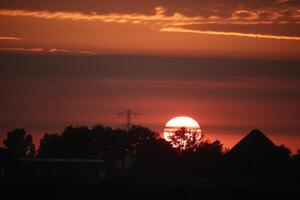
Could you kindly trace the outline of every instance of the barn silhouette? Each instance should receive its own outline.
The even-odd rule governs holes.
[[[245,178],[278,178],[278,176],[284,174],[283,164],[287,161],[288,157],[282,154],[280,147],[275,145],[263,132],[257,129],[254,129],[242,139],[224,156],[225,162],[225,168],[230,172],[230,176],[234,177]]]
[[[227,156],[232,157],[236,159],[245,159],[243,158],[259,160],[260,159],[265,159],[276,154],[277,150],[277,146],[263,133],[259,130],[258,129],[254,129],[234,146],[227,154]]]

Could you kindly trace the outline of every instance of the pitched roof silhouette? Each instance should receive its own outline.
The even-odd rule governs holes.
[[[228,175],[232,177],[247,178],[267,178],[265,177],[273,178],[280,175],[282,172],[282,168],[280,167],[283,162],[281,154],[278,147],[263,133],[259,130],[253,130],[247,135],[232,148],[225,156],[225,168],[228,169]]]
[[[263,133],[259,130],[255,129],[256,130],[253,130],[246,136],[233,147],[227,154],[230,157],[245,157],[249,158],[254,157],[257,159],[260,157],[267,157],[275,154],[277,149],[277,146]]]

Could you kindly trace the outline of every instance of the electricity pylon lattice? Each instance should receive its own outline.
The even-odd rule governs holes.
[[[132,125],[132,119],[135,118],[141,118],[139,117],[143,114],[135,112],[128,109],[128,110],[118,113],[115,114],[120,118],[124,118],[125,119],[125,123],[122,126],[126,128],[126,129],[130,129]]]

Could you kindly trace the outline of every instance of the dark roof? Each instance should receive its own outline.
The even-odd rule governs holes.
[[[248,156],[246,157],[253,156],[268,156],[271,154],[275,153],[277,149],[276,145],[263,133],[259,130],[255,129],[256,130],[253,130],[234,146],[227,154],[228,156],[232,157],[239,157]]]

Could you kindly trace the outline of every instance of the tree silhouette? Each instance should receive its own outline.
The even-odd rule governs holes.
[[[37,155],[41,158],[63,158],[90,159],[99,158],[105,160],[106,169],[111,172],[115,173],[117,161],[121,163],[121,171],[124,172],[126,165],[126,159],[128,156],[135,157],[139,146],[148,141],[157,138],[158,134],[145,127],[139,126],[132,126],[129,130],[121,129],[114,129],[100,125],[96,125],[90,129],[87,127],[82,126],[78,127],[71,127],[73,126],[66,127],[62,134],[50,134],[46,133],[40,141],[40,147]]]
[[[218,159],[222,157],[224,153],[224,151],[223,144],[218,140],[216,140],[212,142],[208,141],[210,140],[206,140],[201,142],[200,143],[197,147],[195,151],[197,155],[205,158],[212,159]]]
[[[117,152],[118,158],[121,162],[121,169],[123,173],[125,171],[126,163],[126,158],[129,156],[133,158],[136,156],[138,147],[148,141],[149,141],[157,138],[158,134],[154,132],[147,128],[141,126],[137,126],[133,125],[130,129],[126,131],[122,129],[118,129],[114,130],[115,139],[114,140],[114,148]]]
[[[299,149],[295,155],[293,155],[293,169],[294,167],[293,174],[294,172],[293,176],[296,178],[294,179],[300,180],[300,170],[299,172],[300,164],[300,151]]]
[[[208,140],[196,130],[190,129],[183,127],[177,130],[174,134],[170,136],[170,142],[158,137],[157,133],[147,128],[140,126],[133,126],[129,129],[114,129],[110,127],[106,127],[99,124],[91,128],[84,126],[73,127],[71,126],[66,127],[62,133],[46,133],[40,141],[40,145],[37,156],[39,158],[89,159],[103,159],[106,169],[106,173],[112,177],[125,174],[136,178],[140,177],[141,179],[154,177],[161,178],[169,177],[208,178],[228,177],[245,178],[277,178],[281,179],[288,178],[295,180],[300,178],[299,170],[300,164],[300,151],[291,157],[291,151],[284,145],[277,146],[261,132],[257,130],[252,131],[224,156],[224,149],[222,143],[217,140],[211,142]],[[15,158],[35,158],[35,147],[32,140],[32,136],[23,129],[16,129],[7,133],[7,137],[3,142],[8,152]]]
[[[220,141],[216,140],[212,142],[209,140],[204,140],[204,137],[202,137],[202,141],[194,148],[191,148],[180,152],[179,159],[180,171],[186,172],[182,175],[192,177],[213,177],[217,176],[220,172],[220,166],[222,161],[222,157],[224,153],[224,149],[222,144]]]
[[[127,135],[127,141],[128,149],[131,154],[136,154],[138,147],[143,144],[149,141],[151,141],[155,139],[157,139],[159,134],[150,130],[150,129],[140,126],[132,126],[128,131],[126,137]]]
[[[64,149],[62,140],[62,136],[56,133],[51,134],[47,133],[41,138],[40,143],[40,144],[38,152],[38,157],[41,158],[63,158],[65,153],[64,154]]]
[[[33,142],[33,139],[31,135],[26,135],[25,141],[25,145],[27,149],[26,156],[26,157],[30,158],[34,158],[36,155],[36,150],[35,146]]]
[[[187,127],[182,127],[169,136],[170,141],[172,145],[180,151],[187,150],[195,150],[201,142],[202,138],[203,138],[201,134],[198,130],[186,128]]]
[[[3,143],[6,148],[9,149],[12,155],[13,156],[17,158],[23,158],[28,157],[33,158],[35,155],[35,145],[34,145],[32,140],[32,136],[26,133],[25,129],[15,129],[7,133],[7,136]]]
[[[91,130],[91,133],[94,140],[94,145],[96,146],[95,151],[95,157],[98,158],[102,158],[102,159],[108,155],[111,150],[113,146],[110,144],[114,144],[114,139],[113,134],[114,130],[110,127],[105,127],[100,124],[93,126]]]
[[[38,155],[42,158],[73,158],[82,159],[95,158],[96,154],[94,138],[89,128],[84,126],[77,127],[67,126],[61,135],[57,134],[48,134],[46,133],[40,142],[40,146]]]
[[[294,154],[292,158],[294,165],[296,169],[295,171],[299,178],[300,178],[300,174],[299,170],[300,164],[300,151],[299,149],[295,155]]]
[[[67,126],[63,132],[62,137],[62,141],[65,154],[67,158],[78,158],[83,159],[94,158],[95,156],[95,149],[94,138],[89,128],[85,126],[81,126],[77,127]]]
[[[278,153],[277,157],[281,159],[286,159],[286,160],[291,158],[291,150],[284,145],[280,145],[278,146],[277,147],[277,155]]]
[[[92,133],[95,140],[96,151],[96,155],[104,160],[108,169],[110,170],[114,170],[115,164],[118,160],[121,164],[121,171],[124,172],[126,165],[126,159],[128,156],[135,157],[138,147],[149,140],[156,138],[158,134],[154,132],[147,128],[140,126],[132,126],[129,130],[121,129],[113,129],[109,127],[105,127],[101,125],[95,125],[91,130]]]
[[[299,160],[300,162],[300,150],[297,150],[297,152],[294,156],[293,154],[293,158]]]
[[[159,139],[152,139],[145,142],[139,146],[136,153],[135,160],[132,167],[131,172],[136,175],[151,176],[155,175],[157,176],[166,175],[174,172],[176,164],[177,157],[177,153],[170,143],[160,137]]]

